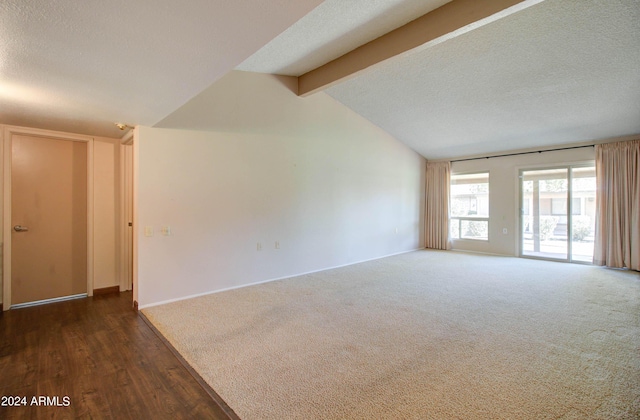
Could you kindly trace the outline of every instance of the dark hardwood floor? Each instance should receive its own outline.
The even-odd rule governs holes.
[[[12,397],[19,397],[27,406],[0,406],[0,418],[21,418],[172,419],[227,419],[231,417],[217,404],[160,339],[131,307],[131,292],[125,292],[6,311],[0,317],[0,403],[17,402]],[[37,399],[41,396],[49,397],[49,401]],[[33,396],[40,405],[33,403]]]

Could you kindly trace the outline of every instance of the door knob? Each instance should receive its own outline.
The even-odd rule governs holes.
[[[15,225],[14,228],[15,231],[18,232],[28,231],[28,227],[19,225]]]

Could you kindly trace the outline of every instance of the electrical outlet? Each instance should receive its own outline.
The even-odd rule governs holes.
[[[152,237],[154,233],[154,231],[153,226],[145,226],[144,231],[144,235],[147,237]]]
[[[163,236],[170,236],[171,234],[171,227],[169,226],[164,226],[161,228],[161,232]]]

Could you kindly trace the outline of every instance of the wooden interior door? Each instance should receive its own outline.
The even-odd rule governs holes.
[[[11,253],[11,305],[87,293],[87,142],[82,142],[15,134],[12,139],[11,199],[11,224],[12,228]]]

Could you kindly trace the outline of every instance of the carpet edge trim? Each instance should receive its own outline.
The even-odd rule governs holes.
[[[138,312],[138,314],[144,322],[172,353],[189,373],[212,399],[216,405],[218,405],[230,420],[241,420],[240,418],[226,402],[215,391],[185,359],[169,341],[164,336],[142,312]]]

